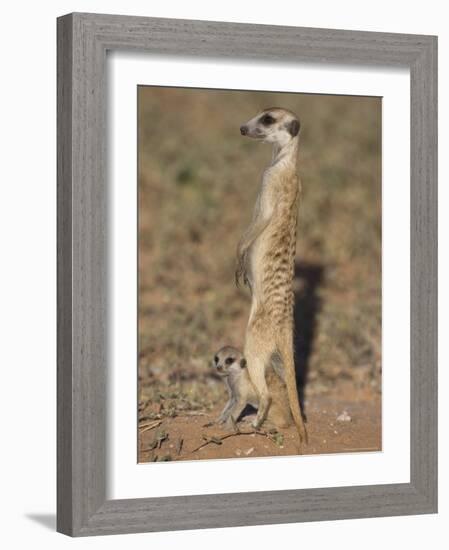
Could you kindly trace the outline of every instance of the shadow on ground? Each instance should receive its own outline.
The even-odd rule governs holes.
[[[295,295],[294,329],[295,363],[299,395],[303,412],[305,414],[304,404],[305,402],[305,391],[307,383],[309,367],[309,362],[313,347],[317,325],[317,316],[321,307],[321,300],[318,294],[319,288],[323,281],[325,269],[323,265],[315,263],[296,262],[295,267],[294,283]]]

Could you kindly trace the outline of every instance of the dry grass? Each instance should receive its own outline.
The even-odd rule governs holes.
[[[139,90],[139,385],[141,419],[154,419],[209,410],[224,399],[224,387],[211,375],[209,365],[213,353],[222,345],[229,344],[242,347],[249,306],[249,296],[233,284],[235,246],[241,233],[249,221],[262,170],[270,158],[269,146],[246,140],[239,135],[238,126],[264,107],[275,105],[287,107],[299,114],[301,122],[300,174],[304,188],[298,230],[296,293],[296,352],[299,378],[309,396],[334,391],[343,380],[359,387],[380,391],[381,345],[381,106],[380,99],[313,95],[186,90],[146,87]]]

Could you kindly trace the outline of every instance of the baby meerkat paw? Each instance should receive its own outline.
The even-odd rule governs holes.
[[[224,428],[229,431],[234,432],[238,432],[239,430],[238,424],[236,420],[235,420],[233,416],[230,416],[226,421],[224,424]]]
[[[230,431],[234,431],[234,422],[232,418],[230,416],[226,421],[222,423],[223,427],[227,430]]]
[[[263,422],[262,422],[257,418],[253,420],[251,424],[254,429],[256,430],[260,429],[261,426]]]

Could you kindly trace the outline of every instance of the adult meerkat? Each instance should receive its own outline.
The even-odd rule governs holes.
[[[242,353],[237,348],[226,346],[217,351],[214,357],[213,365],[218,375],[225,379],[229,395],[229,399],[217,420],[218,424],[225,424],[229,428],[233,427],[233,421],[237,422],[246,406],[250,405],[256,409],[259,409],[259,398],[248,374],[246,361]],[[270,389],[273,400],[268,416],[268,421],[273,423],[277,428],[287,428],[292,421],[289,409],[285,407],[285,401],[287,397],[285,385],[277,373],[276,364],[267,371],[267,383]]]
[[[270,108],[261,112],[240,127],[241,135],[273,144],[272,161],[264,172],[251,223],[240,240],[237,251],[236,284],[242,279],[249,286],[252,297],[251,309],[246,332],[244,351],[249,375],[259,397],[259,409],[254,425],[259,428],[266,418],[272,401],[265,374],[274,356],[278,355],[281,359],[291,412],[301,441],[307,441],[307,434],[301,413],[296,384],[293,345],[293,318],[294,296],[292,286],[296,248],[296,233],[300,183],[297,171],[297,164],[300,122],[293,112],[280,108]]]

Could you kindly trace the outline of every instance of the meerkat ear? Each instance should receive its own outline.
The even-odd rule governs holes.
[[[247,365],[247,363],[245,358],[242,358],[240,362],[240,365],[242,369],[246,367]]]
[[[298,135],[300,128],[300,123],[298,120],[294,119],[288,125],[288,130],[292,137],[294,137]]]

